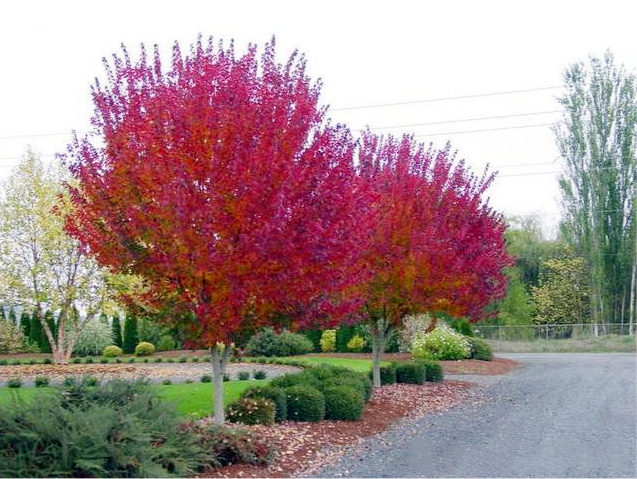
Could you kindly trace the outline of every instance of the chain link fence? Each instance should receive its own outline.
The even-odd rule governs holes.
[[[474,332],[478,337],[491,340],[512,341],[530,341],[538,339],[582,339],[607,335],[629,335],[629,324],[549,324],[547,325],[473,325]],[[633,324],[633,335],[635,331],[635,327]]]

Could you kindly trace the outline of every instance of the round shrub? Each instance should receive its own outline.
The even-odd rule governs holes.
[[[364,399],[360,392],[349,386],[342,385],[340,386],[334,386],[326,387],[323,392],[325,403],[325,418],[333,420],[344,420],[353,421],[360,420],[364,409]]]
[[[246,389],[242,394],[242,398],[259,397],[271,400],[275,405],[275,422],[280,422],[287,419],[287,414],[286,393],[284,389],[278,387],[268,386],[264,386],[260,387],[254,387]]]
[[[366,402],[371,397],[372,387],[371,381],[366,378],[344,375],[340,375],[325,379],[322,383],[322,390],[324,391],[328,388],[339,386],[345,386],[355,390]]]
[[[187,362],[187,358],[188,357],[183,356],[179,357],[178,362],[181,363],[185,363]]]
[[[452,328],[456,331],[465,336],[472,337],[474,336],[474,333],[470,323],[467,318],[454,318],[449,324],[451,328]]]
[[[94,359],[93,358],[89,356],[90,357],[86,357],[84,361],[85,364],[92,364],[94,363]]]
[[[435,382],[442,381],[444,377],[442,366],[438,362],[434,361],[426,361],[419,361],[419,363],[423,365],[425,369],[425,377],[426,381],[431,382]]]
[[[52,359],[47,357],[43,361],[44,364],[52,364]]]
[[[157,344],[157,350],[160,351],[165,351],[174,350],[175,348],[175,341],[172,336],[168,335],[164,335],[159,338],[159,340]]]
[[[45,387],[49,385],[49,378],[45,376],[37,376],[35,379],[35,386],[38,387]]]
[[[6,384],[8,388],[19,388],[22,386],[22,382],[21,378],[17,377],[15,377],[10,379],[9,379]]]
[[[140,342],[135,348],[135,355],[138,356],[145,356],[150,355],[155,353],[155,347],[152,343],[146,342]]]
[[[331,352],[335,351],[336,345],[336,330],[332,329],[323,331],[321,336],[320,343],[322,352]]]
[[[395,362],[396,376],[396,383],[419,384],[423,384],[425,381],[425,374],[426,372],[425,367],[422,363],[414,362]]]
[[[285,389],[292,386],[302,385],[303,386],[309,386],[320,390],[321,386],[320,380],[309,371],[301,371],[303,372],[286,374],[273,379],[270,384],[273,386]]]
[[[366,344],[366,342],[360,335],[356,334],[348,341],[347,345],[347,349],[352,352],[358,353],[362,351]]]
[[[101,358],[100,361],[101,364],[105,364],[109,363],[109,360],[106,358]]]
[[[153,359],[155,363],[159,363],[163,362],[163,358],[161,357],[157,357]]]
[[[226,418],[231,422],[238,422],[250,425],[257,424],[270,425],[274,424],[276,407],[274,402],[269,399],[261,397],[244,397],[229,406],[226,410]]]
[[[469,343],[465,337],[459,333],[445,325],[440,325],[428,334],[420,333],[415,335],[412,345],[412,354],[416,360],[426,359],[441,360],[456,360],[469,358],[471,354]]]
[[[9,354],[18,353],[26,351],[26,339],[22,330],[15,324],[13,322],[7,321],[0,317],[0,354]]]
[[[396,370],[394,364],[382,365],[381,363],[380,368],[380,375],[381,385],[387,385],[396,383]],[[373,371],[370,371],[369,376],[373,381]]]
[[[78,338],[73,349],[74,354],[83,356],[90,355],[96,356],[103,352],[105,348],[113,343],[111,327],[98,320],[91,320],[87,321]]]
[[[467,339],[470,345],[471,351],[471,358],[479,360],[488,361],[493,360],[493,352],[491,348],[488,343],[484,340],[480,338],[474,337],[468,337]]]
[[[243,380],[241,381],[248,380],[250,377],[250,373],[247,371],[240,371],[238,374],[238,380]]]
[[[163,385],[171,385],[172,383],[173,382],[169,379],[164,379],[162,382]]]
[[[71,360],[71,363],[76,364],[80,364],[82,361],[82,359],[78,357],[76,357]]]
[[[246,346],[246,355],[261,357],[261,362],[266,363],[266,357],[300,355],[312,352],[313,348],[312,342],[303,335],[284,330],[278,335],[270,326],[253,335]]]
[[[258,370],[254,372],[253,377],[258,380],[261,379],[266,379],[267,375],[267,372],[262,370]]]
[[[207,374],[203,374],[200,379],[202,383],[208,383],[212,381],[212,376]]]
[[[286,388],[286,400],[288,415],[288,419],[295,421],[301,421],[314,422],[321,421],[325,415],[325,400],[323,394],[317,389],[308,385],[297,385]]]

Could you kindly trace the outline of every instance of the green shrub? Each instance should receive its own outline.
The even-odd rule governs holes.
[[[80,384],[71,392],[37,393],[33,401],[7,401],[0,406],[0,477],[164,477],[171,476],[188,477],[203,471],[205,467],[219,464],[217,458],[207,450],[208,437],[187,429],[177,413],[175,405],[161,400],[149,386],[138,382],[126,384],[109,382],[104,386],[88,389]]]
[[[395,365],[391,363],[387,365],[380,365],[380,375],[381,385],[387,385],[396,383],[396,370]],[[373,373],[371,370],[369,374],[370,379],[373,379]]]
[[[131,358],[128,358],[127,362],[130,363],[135,363],[135,358],[133,357],[129,357]]]
[[[248,380],[250,377],[250,372],[246,371],[240,371],[238,374],[238,380]]]
[[[241,463],[247,463],[255,466],[270,464],[275,456],[275,452],[268,442],[260,436],[247,429],[229,428],[222,426],[203,426],[193,423],[189,428],[190,433],[198,438],[205,451],[210,451],[214,458],[216,467],[219,467]]]
[[[276,407],[274,402],[269,399],[261,397],[244,397],[229,406],[226,410],[226,418],[231,422],[238,422],[249,425],[257,424],[268,425],[274,424]]]
[[[360,335],[356,334],[348,341],[347,345],[347,349],[352,352],[358,353],[362,351],[366,344],[366,342]]]
[[[396,373],[396,383],[419,384],[423,384],[425,380],[426,371],[425,367],[422,363],[414,362],[394,362]]]
[[[415,359],[454,360],[469,358],[471,354],[469,343],[464,336],[445,325],[440,325],[431,332],[427,334],[421,333],[415,335],[412,345],[412,353]]]
[[[480,338],[474,337],[467,338],[469,343],[471,351],[471,358],[479,360],[488,361],[493,360],[493,352],[491,348],[488,343],[484,340]]]
[[[76,384],[76,380],[75,378],[71,376],[68,376],[64,378],[62,385],[62,387],[67,388],[72,387]]]
[[[24,352],[26,349],[26,339],[22,330],[14,323],[7,321],[0,317],[0,354],[10,354]]]
[[[425,367],[425,377],[426,381],[431,382],[436,382],[444,380],[444,375],[442,367],[439,362],[434,361],[425,360],[421,361],[417,361]]]
[[[163,385],[171,385],[172,383],[173,382],[169,379],[164,379],[162,382]]]
[[[135,355],[138,356],[146,356],[151,355],[155,353],[155,347],[152,343],[144,342],[140,342],[135,348]]]
[[[174,359],[169,357],[169,358],[166,359],[166,362],[169,363],[174,363],[175,361]]]
[[[306,354],[313,351],[313,346],[311,341],[301,334],[293,333],[285,330],[278,334],[271,327],[267,327],[260,331],[251,337],[246,346],[246,353],[250,356],[258,356],[262,357],[262,363],[266,362],[266,357],[278,356],[279,357]]]
[[[194,356],[193,358],[192,356],[192,362],[199,362],[200,358],[198,356]]]
[[[321,352],[320,341],[322,332],[319,328],[314,330],[305,330],[301,333],[312,342],[313,347],[312,352]]]
[[[8,388],[19,388],[22,386],[22,382],[21,378],[17,377],[15,377],[9,379],[6,384]]]
[[[105,348],[113,343],[111,327],[107,324],[105,324],[98,320],[88,320],[78,337],[73,349],[73,353],[77,355],[91,355],[96,356],[102,353]]]
[[[355,373],[356,375],[339,374],[332,377],[324,379],[322,382],[322,392],[327,388],[338,386],[345,386],[355,390],[366,402],[371,398],[372,390],[372,384],[370,380],[359,373]]]
[[[155,363],[159,363],[163,362],[163,358],[161,357],[157,357],[153,359]]]
[[[286,393],[284,389],[272,386],[263,386],[259,387],[254,387],[246,389],[242,394],[241,398],[247,398],[258,397],[270,400],[275,404],[275,416],[274,418],[275,422],[280,422],[287,419],[287,414]]]
[[[326,352],[326,353],[335,351],[336,345],[336,330],[332,329],[328,329],[323,331],[320,342],[322,352]]]
[[[325,418],[332,420],[340,420],[355,421],[360,420],[364,409],[364,398],[360,392],[349,386],[342,385],[340,386],[334,386],[326,387],[323,392],[325,403]]]
[[[267,372],[262,370],[256,370],[253,375],[254,379],[260,380],[261,379],[266,379],[267,375]]]
[[[38,364],[38,361],[35,359],[29,359],[28,364],[33,365]]]
[[[314,375],[312,371],[307,370],[297,373],[289,373],[273,379],[270,383],[273,386],[285,389],[292,386],[301,385],[306,385],[317,389],[321,389],[321,384],[318,378]]]
[[[35,379],[35,386],[38,387],[45,387],[49,385],[49,378],[45,376],[37,376]]]
[[[71,360],[71,363],[75,364],[79,364],[82,363],[82,359],[78,357],[76,357]]]
[[[94,387],[98,385],[99,383],[98,379],[96,377],[88,375],[89,376],[84,376],[82,379],[82,384],[83,384],[88,387]]]
[[[317,389],[308,385],[298,385],[285,388],[288,419],[295,421],[300,421],[315,422],[323,420],[325,413],[325,400],[323,394]]]
[[[203,374],[200,379],[202,383],[208,383],[212,381],[212,376],[207,374]]]
[[[162,336],[161,336],[157,344],[157,350],[160,351],[165,351],[174,350],[175,348],[175,341],[173,337],[169,335],[164,335]]]
[[[185,380],[185,383],[190,384],[194,382],[193,379],[189,378]]]
[[[466,318],[453,318],[449,323],[450,327],[459,333],[465,336],[469,337],[473,337],[474,333],[470,323]]]
[[[109,363],[109,362],[108,358],[101,358],[100,361],[101,364],[105,364]]]
[[[12,365],[21,365],[22,363],[22,361],[16,359],[11,362]]]
[[[135,315],[128,313],[125,319],[122,346],[123,351],[127,354],[132,354],[135,350],[135,346],[139,343],[138,330],[138,323],[137,319]]]
[[[184,356],[180,356],[182,357],[179,357],[178,362],[181,363],[186,363],[188,359],[188,358]]]
[[[118,357],[116,358],[115,358],[114,362],[120,364],[118,363],[122,363],[122,359]]]
[[[231,380],[230,376],[226,373],[224,373],[223,376],[223,382],[227,382]]]
[[[47,357],[43,361],[44,364],[52,364],[52,359]]]
[[[8,364],[7,360],[1,359],[0,360],[0,366],[4,366]]]
[[[90,357],[86,357],[84,361],[85,364],[92,364],[94,363],[94,359],[93,358],[89,356]]]

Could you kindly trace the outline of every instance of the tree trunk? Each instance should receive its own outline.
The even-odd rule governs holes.
[[[637,307],[636,302],[637,298],[635,297],[636,293],[636,281],[637,259],[637,246],[636,248],[635,257],[633,261],[632,269],[631,290],[630,298],[629,315],[629,334],[631,337],[634,333],[633,328],[635,319],[635,315],[637,312]]]
[[[225,421],[223,379],[223,375],[225,374],[226,366],[232,347],[230,344],[224,344],[223,351],[220,353],[218,345],[212,346],[210,349],[213,372],[213,423],[216,425],[222,425]]]
[[[382,355],[384,351],[385,345],[392,331],[391,326],[388,322],[385,317],[381,316],[372,324],[372,355],[373,365],[372,370],[373,388],[376,389],[381,387],[380,366]]]

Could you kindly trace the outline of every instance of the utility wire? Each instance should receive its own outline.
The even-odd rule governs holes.
[[[355,106],[330,109],[329,111],[346,111],[396,106],[408,105],[426,103],[448,101],[473,98],[515,94],[538,91],[558,89],[564,88],[561,86],[550,86],[548,87],[531,88],[527,89],[503,91],[474,94],[446,97],[434,98],[419,100],[415,100],[392,103],[387,103]]]
[[[559,113],[563,110],[547,110],[549,111],[532,112],[516,114],[512,114],[493,116],[476,117],[472,118],[451,120],[431,122],[410,124],[376,127],[368,128],[368,130],[379,130],[401,128],[407,128],[412,127],[434,125],[467,122],[497,119],[541,115]],[[364,129],[352,130],[355,131],[367,131]]]
[[[539,127],[543,127],[552,125],[552,123],[544,123],[540,124],[523,125],[508,127],[502,127],[486,129],[469,130],[465,130],[446,132],[438,133],[422,134],[416,135],[413,137],[417,138],[448,135],[473,133],[486,132],[498,131],[518,129],[532,128]]]

